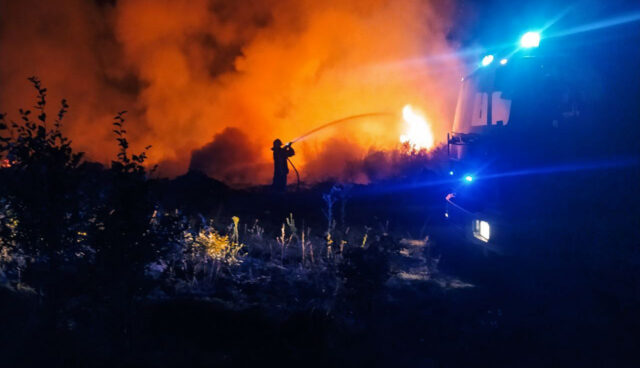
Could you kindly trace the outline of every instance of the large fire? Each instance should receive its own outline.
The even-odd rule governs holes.
[[[434,144],[434,136],[430,125],[424,117],[414,111],[414,110],[410,105],[406,105],[403,109],[402,114],[404,120],[408,126],[406,133],[400,136],[400,141],[409,145],[413,149],[419,150],[424,149],[428,150],[432,148]]]
[[[385,111],[393,113],[408,102],[421,107],[428,121],[408,106],[404,119],[373,117],[335,126],[297,144],[294,160],[306,182],[332,177],[344,179],[344,173],[372,152],[397,149],[399,135],[414,148],[429,148],[443,139],[452,117],[461,69],[447,37],[452,11],[448,2],[421,0],[234,0],[128,0],[106,1],[68,0],[0,1],[0,48],[7,56],[0,59],[0,111],[14,116],[18,108],[33,105],[33,93],[25,78],[37,74],[48,89],[50,114],[55,112],[57,102],[66,97],[72,106],[63,127],[73,140],[75,149],[86,152],[88,158],[108,164],[117,151],[110,123],[116,111],[127,110],[129,139],[134,150],[150,144],[149,164],[159,164],[159,175],[175,176],[195,167],[218,179],[233,183],[267,183],[273,173],[270,148],[275,137],[286,142],[327,122],[354,115]]]

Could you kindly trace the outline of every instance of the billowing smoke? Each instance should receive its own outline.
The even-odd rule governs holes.
[[[250,137],[238,128],[227,128],[221,132],[215,135],[212,142],[208,143],[203,147],[192,152],[190,164],[190,169],[203,172],[228,183],[237,184],[248,184],[254,182],[257,176],[261,182],[268,180],[268,177],[258,177],[257,174],[266,172],[270,168],[269,164],[261,160],[261,153],[259,148],[255,143],[251,141]]]
[[[374,112],[397,112],[399,117],[373,118],[342,124],[296,144],[296,162],[308,182],[335,175],[336,168],[347,165],[346,157],[361,158],[372,150],[395,150],[404,127],[399,112],[407,102],[420,109],[431,123],[438,142],[449,128],[461,70],[446,37],[451,21],[451,5],[438,1],[402,0],[236,0],[46,0],[0,1],[0,110],[10,112],[33,104],[33,94],[25,78],[38,74],[50,91],[50,103],[66,97],[72,106],[65,128],[78,150],[85,151],[91,159],[108,162],[116,152],[109,122],[116,111],[128,109],[128,130],[134,148],[151,144],[150,164],[160,163],[160,174],[172,176],[184,173],[190,165],[212,176],[235,183],[263,183],[269,180],[270,145],[275,137],[286,142],[323,123],[350,115]]]

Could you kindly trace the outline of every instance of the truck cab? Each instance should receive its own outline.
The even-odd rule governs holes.
[[[577,65],[561,55],[541,53],[536,42],[535,46],[519,48],[485,56],[477,67],[462,80],[452,129],[447,138],[447,151],[450,167],[451,190],[447,196],[445,217],[458,226],[466,238],[489,249],[500,251],[500,246],[508,232],[503,229],[518,228],[517,221],[530,221],[526,208],[533,208],[540,199],[533,194],[541,178],[531,174],[569,162],[582,152],[580,134],[590,118],[588,103],[593,97],[586,93],[585,83],[595,83],[595,77],[590,74],[586,65]]]

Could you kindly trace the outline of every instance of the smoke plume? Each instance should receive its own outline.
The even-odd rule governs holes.
[[[275,137],[287,142],[321,124],[350,115],[374,112],[398,112],[398,117],[370,118],[338,125],[296,144],[295,160],[306,182],[341,174],[346,163],[361,160],[372,150],[394,150],[404,127],[399,112],[408,103],[422,111],[432,125],[436,141],[441,141],[450,126],[461,69],[446,38],[451,23],[452,5],[446,2],[411,0],[234,0],[99,0],[1,1],[0,6],[0,110],[13,114],[18,107],[32,106],[34,94],[25,78],[37,74],[49,90],[49,104],[66,97],[72,106],[64,129],[71,137],[76,149],[87,152],[88,157],[105,163],[114,158],[116,149],[109,124],[116,111],[128,109],[128,131],[134,148],[152,144],[149,164],[160,163],[160,174],[171,176],[186,172],[189,166],[231,183],[265,183],[270,179],[270,146]]]

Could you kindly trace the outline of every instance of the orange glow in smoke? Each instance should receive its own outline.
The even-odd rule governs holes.
[[[451,126],[462,67],[447,36],[454,12],[450,2],[419,0],[233,0],[144,0],[108,1],[60,0],[53,1],[24,0],[0,2],[0,50],[11,56],[0,59],[0,111],[15,116],[18,108],[33,105],[34,92],[25,78],[36,74],[48,89],[48,107],[52,116],[63,97],[72,105],[62,127],[76,150],[87,152],[85,157],[108,165],[117,153],[110,121],[117,111],[126,110],[128,138],[135,152],[150,144],[148,165],[159,164],[159,176],[179,176],[196,167],[210,176],[234,185],[269,183],[273,172],[271,144],[276,137],[286,142],[329,121],[360,114],[397,110],[408,102],[420,107],[420,111],[406,106],[404,118],[375,117],[342,123],[295,144],[296,155],[293,160],[307,183],[329,178],[351,180],[345,173],[364,162],[371,153],[398,149],[399,137],[416,149],[429,148],[443,141]],[[367,166],[361,182],[383,170],[378,162]]]

